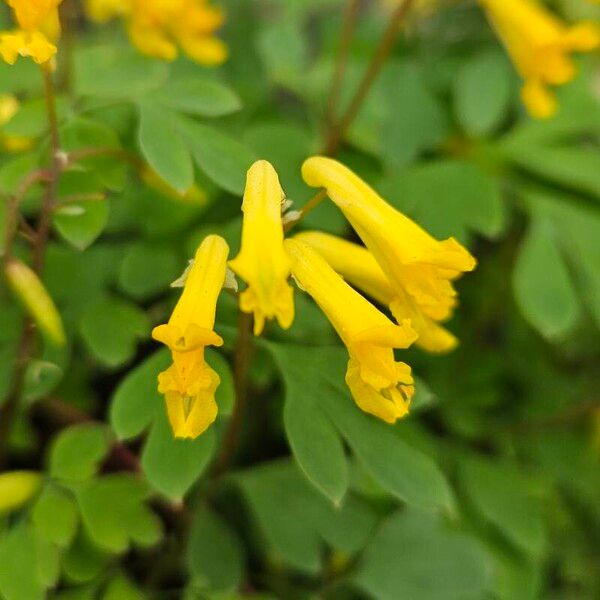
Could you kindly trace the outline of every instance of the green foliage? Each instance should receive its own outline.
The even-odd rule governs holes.
[[[438,357],[413,348],[396,356],[412,366],[417,388],[409,416],[392,427],[359,410],[343,382],[348,356],[324,315],[307,295],[295,289],[295,323],[285,332],[272,322],[252,345],[250,370],[238,404],[237,300],[221,293],[215,327],[225,346],[206,349],[205,360],[219,375],[217,421],[197,439],[174,439],[156,379],[173,361],[151,338],[152,327],[166,322],[181,291],[168,286],[181,275],[201,239],[210,232],[225,236],[233,258],[240,248],[241,202],[248,167],[258,158],[272,162],[294,211],[302,208],[316,192],[303,183],[300,169],[306,157],[322,152],[328,129],[325,116],[343,30],[342,0],[222,0],[226,21],[221,34],[231,54],[223,67],[203,68],[182,55],[170,63],[140,55],[115,23],[95,27],[79,13],[84,3],[68,2],[54,77],[60,153],[53,155],[43,81],[37,65],[22,57],[13,67],[0,62],[0,92],[18,97],[20,110],[0,126],[0,249],[31,266],[51,167],[61,170],[48,219],[50,228],[41,278],[60,314],[68,343],[61,349],[51,346],[35,327],[23,338],[25,316],[0,276],[0,459],[4,506],[0,519],[0,599],[5,600],[136,600],[173,597],[189,600],[292,599],[526,600],[600,597],[598,546],[600,526],[600,409],[597,398],[600,314],[600,111],[597,55],[577,59],[577,78],[556,90],[560,111],[548,120],[531,120],[521,106],[519,76],[477,3],[440,2],[431,14],[414,10],[334,153],[392,204],[439,239],[456,237],[477,257],[477,269],[457,283],[461,303],[448,327],[461,340],[457,350]],[[372,60],[390,14],[383,1],[362,2],[334,113],[341,120]],[[356,239],[339,210],[326,200],[296,226]],[[600,8],[582,0],[546,3],[570,19],[600,19]],[[19,233],[9,249],[11,200],[19,199]],[[238,408],[243,416],[233,443],[229,434]],[[22,385],[15,386],[14,374],[23,364]],[[8,150],[16,135],[24,150]],[[2,12],[2,29],[13,28]]]
[[[447,482],[430,458],[408,445],[389,427],[357,410],[346,388],[342,383],[347,359],[346,353],[340,349],[321,347],[317,353],[313,347],[272,346],[275,357],[284,374],[289,396],[284,417],[288,436],[295,457],[312,482],[321,489],[335,502],[339,502],[347,488],[346,463],[340,434],[378,482],[392,494],[409,503],[429,508],[452,507],[452,497]],[[310,381],[312,388],[306,389],[306,381]]]
[[[367,546],[355,577],[357,584],[377,598],[388,599],[398,598],[405,594],[412,598],[437,600],[473,597],[481,597],[489,584],[489,573],[485,554],[475,540],[459,532],[454,531],[437,516],[419,511],[408,511],[393,515],[382,526]]]

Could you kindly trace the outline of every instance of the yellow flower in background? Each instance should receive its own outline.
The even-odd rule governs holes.
[[[298,233],[294,238],[308,244],[320,254],[330,265],[337,272],[352,285],[381,304],[393,308],[394,317],[400,322],[410,318],[411,325],[418,335],[416,345],[430,352],[447,352],[455,348],[458,342],[455,336],[421,311],[417,303],[407,294],[402,292],[402,304],[398,300],[398,296],[387,277],[369,250],[364,247],[332,235],[316,231]]]
[[[0,94],[0,128],[9,122],[19,110],[20,106],[19,102],[15,96],[11,94]],[[26,150],[30,148],[33,142],[32,138],[23,136],[9,135],[0,133],[0,145],[5,150],[9,152],[18,152]]]
[[[19,56],[32,58],[37,64],[43,64],[49,61],[56,53],[57,49],[53,42],[59,38],[60,30],[58,11],[58,7],[62,0],[6,0],[8,4],[13,10],[19,29],[12,31],[0,32],[0,54],[5,62],[13,65]]]
[[[276,171],[269,162],[262,160],[254,163],[248,171],[242,209],[244,214],[242,231],[241,250],[237,257],[230,262],[230,268],[248,284],[248,288],[240,294],[240,307],[243,312],[254,313],[254,333],[259,336],[264,327],[265,320],[276,318],[282,328],[288,329],[294,318],[293,290],[288,281],[290,274],[290,261],[284,249],[284,233],[281,212],[284,195]]]
[[[205,363],[205,347],[209,345],[220,346],[223,342],[221,337],[213,331],[217,300],[224,283],[229,249],[224,239],[213,234],[205,238],[198,249],[185,281],[183,292],[167,324],[155,327],[152,333],[153,338],[169,347],[172,353],[173,364],[158,376],[158,391],[165,396],[168,415],[175,437],[184,438],[195,438],[206,430],[216,419],[217,407],[214,396],[220,381],[218,374]]]
[[[30,31],[35,30],[43,30],[49,19],[54,20],[57,16],[57,9],[63,0],[6,0],[7,4],[13,9],[16,19],[21,29]]]
[[[323,258],[308,245],[294,239],[285,240],[285,247],[292,261],[292,273],[301,288],[310,294],[329,319],[347,348],[350,356],[346,376],[346,382],[357,405],[363,410],[389,423],[393,423],[407,414],[414,391],[413,380],[410,367],[404,363],[395,361],[393,349],[408,348],[418,336],[406,320],[397,326],[367,300],[343,280]]]
[[[317,156],[307,159],[302,168],[302,175],[308,185],[325,188],[330,198],[342,211],[386,275],[394,292],[394,297],[390,304],[391,311],[399,322],[405,319],[413,319],[415,328],[420,330],[422,344],[424,339],[429,347],[438,351],[450,349],[456,342],[442,328],[432,328],[433,322],[441,322],[450,318],[457,303],[456,294],[452,282],[464,273],[475,269],[476,261],[466,249],[452,237],[442,242],[435,239],[413,221],[383,200],[371,187],[345,166],[332,159]]]
[[[512,59],[524,83],[521,93],[523,101],[531,115],[538,118],[548,118],[557,111],[557,102],[551,86],[558,86],[566,83],[573,79],[576,73],[576,69],[571,53],[576,52],[588,52],[600,46],[600,28],[596,24],[583,22],[570,27],[534,0],[479,0]]]
[[[165,60],[174,60],[178,55],[180,48],[193,60],[203,65],[215,66],[224,62],[227,57],[227,46],[213,34],[223,25],[224,17],[222,10],[210,5],[207,0],[111,0],[88,0],[86,5],[88,16],[96,22],[105,22],[118,16],[126,19],[129,36],[133,44],[144,54]]]

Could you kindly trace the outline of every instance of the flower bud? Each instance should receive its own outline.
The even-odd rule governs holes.
[[[41,477],[39,473],[31,471],[14,471],[0,474],[0,515],[7,513],[19,508],[27,502],[38,491],[41,481]]]
[[[8,283],[29,314],[45,335],[56,345],[61,346],[65,344],[65,333],[60,315],[53,301],[42,282],[34,271],[20,260],[12,258],[6,262],[5,272]]]

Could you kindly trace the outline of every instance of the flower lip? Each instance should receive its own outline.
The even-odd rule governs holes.
[[[223,345],[223,339],[212,330],[201,327],[194,323],[190,323],[183,333],[177,326],[166,324],[160,325],[154,328],[152,332],[152,336],[155,340],[163,343],[173,351],[180,352],[189,352],[208,345],[217,346]]]

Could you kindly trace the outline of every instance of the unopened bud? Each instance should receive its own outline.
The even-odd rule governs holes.
[[[40,486],[41,481],[41,477],[38,472],[30,471],[14,471],[0,474],[0,515],[16,510],[22,506],[36,494]]]
[[[236,293],[238,292],[239,288],[235,273],[229,268],[227,268],[223,288],[231,290]]]
[[[298,210],[290,210],[283,215],[282,219],[282,223],[285,225],[292,223],[294,223],[300,219],[302,215],[302,212]]]
[[[6,262],[5,271],[7,280],[12,290],[43,333],[55,344],[61,346],[65,344],[65,333],[60,315],[53,301],[42,282],[34,271],[20,260],[13,258]]]
[[[183,288],[186,282],[190,271],[194,263],[193,259],[188,260],[188,264],[182,274],[175,280],[170,284],[170,288]]]

